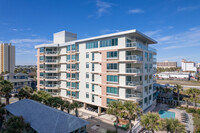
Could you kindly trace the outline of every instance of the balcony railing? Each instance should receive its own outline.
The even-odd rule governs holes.
[[[126,81],[126,85],[131,86],[133,86],[142,85],[142,81]]]
[[[47,76],[44,78],[49,79],[58,79],[60,77],[56,76]]]
[[[141,73],[141,70],[136,68],[126,68],[126,73]]]
[[[126,58],[126,60],[132,60],[143,61],[143,57],[142,56],[134,55],[127,55]]]
[[[45,87],[59,87],[59,85],[55,84],[46,84]]]
[[[55,71],[59,69],[56,68],[45,68],[46,71]]]
[[[55,51],[47,51],[44,53],[49,54],[57,54],[59,52]]]
[[[135,93],[131,94],[126,94],[126,98],[139,98],[137,97],[141,98],[142,97],[142,93]]]
[[[45,62],[50,63],[56,63],[58,61],[55,59],[46,59]]]
[[[151,47],[147,46],[145,46],[145,45],[138,42],[129,42],[131,43],[126,43],[126,47],[135,47],[139,48],[153,52],[157,53],[157,50]]]

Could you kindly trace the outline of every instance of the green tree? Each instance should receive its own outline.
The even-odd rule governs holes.
[[[48,98],[49,107],[50,106],[56,108],[56,109],[60,107],[63,112],[64,106],[64,101],[59,97],[52,97]]]
[[[131,131],[132,126],[132,122],[131,124],[132,119],[134,122],[136,118],[137,119],[142,113],[142,109],[139,107],[138,103],[135,103],[131,101],[125,101],[123,105],[124,106],[124,110],[123,115],[124,118],[129,120],[129,128],[131,132],[132,130]]]
[[[17,96],[19,99],[20,100],[25,98],[28,99],[30,98],[33,92],[33,89],[30,87],[26,86],[20,90],[17,95]]]
[[[195,88],[191,88],[185,91],[185,93],[191,97],[185,99],[192,102],[193,102],[195,107],[198,105],[196,104],[200,97],[199,98],[200,92],[200,90]]]
[[[38,94],[35,94],[31,95],[30,99],[40,102],[42,102],[42,98],[37,95]]]
[[[48,101],[49,98],[52,97],[48,92],[44,91],[37,91],[37,95],[41,98],[43,103],[48,105],[49,104]]]
[[[10,94],[13,88],[13,86],[11,82],[7,80],[3,80],[1,81],[0,82],[0,90],[3,94],[4,95],[5,95],[6,100],[6,104],[10,104],[9,103]]]
[[[19,116],[21,117],[14,116],[12,117],[10,117],[4,124],[4,132],[7,133],[22,133],[30,131],[31,127],[30,129],[30,124],[26,123],[25,122],[23,118],[24,117]]]
[[[124,108],[124,107],[122,102],[120,101],[111,101],[108,106],[107,110],[107,114],[110,114],[115,116],[116,120],[116,132],[118,132],[119,117],[120,117],[124,114],[122,113]]]
[[[178,102],[178,106],[180,102],[179,103],[180,99],[180,91],[183,91],[183,87],[181,85],[177,84],[174,86],[174,91],[178,92],[177,93],[177,98]]]
[[[166,131],[167,129],[167,132],[174,133],[185,133],[186,131],[184,125],[176,119],[171,119],[173,118],[169,119],[164,119],[163,123],[163,127]]]
[[[77,102],[75,102],[74,101],[73,106],[75,110],[75,114],[77,118],[78,116],[78,108],[81,108],[83,106]]]
[[[147,130],[152,132],[153,133],[156,131],[159,131],[162,127],[162,122],[161,122],[159,114],[155,113],[152,113],[150,112],[146,114],[141,116],[141,125],[147,129]]]

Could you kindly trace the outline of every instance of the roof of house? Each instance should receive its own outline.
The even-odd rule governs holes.
[[[16,116],[23,116],[25,122],[29,123],[34,130],[40,133],[68,133],[76,130],[88,124],[88,122],[84,120],[64,112],[50,107],[35,101],[28,99],[24,99],[17,102],[10,104],[5,107],[7,111]]]

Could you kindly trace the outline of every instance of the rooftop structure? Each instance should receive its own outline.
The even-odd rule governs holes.
[[[173,68],[177,67],[177,62],[173,62],[165,61],[163,62],[157,62],[157,68]]]
[[[25,122],[29,123],[32,129],[39,133],[64,133],[79,132],[86,133],[86,126],[88,123],[88,122],[79,118],[64,112],[50,107],[35,101],[27,99],[24,99],[17,102],[7,105],[5,108],[8,112],[15,116],[21,116],[24,118]]]
[[[110,101],[117,100],[127,101],[128,100],[138,102],[143,109],[144,110],[156,103],[153,97],[154,92],[153,87],[153,74],[155,73],[156,57],[156,50],[148,46],[151,44],[156,44],[157,42],[144,34],[134,29],[126,31],[115,33],[100,36],[77,40],[75,34],[68,32],[59,32],[59,38],[57,38],[57,32],[54,36],[54,43],[50,44],[43,44],[35,46],[37,50],[37,86],[38,90],[45,90],[50,93],[55,94],[67,99],[74,101],[82,102],[85,106],[90,105],[98,107],[98,113],[101,113],[101,110],[106,108]],[[70,38],[68,41],[66,35],[70,34]]]
[[[184,59],[182,59],[181,62],[181,67],[182,71],[192,71],[196,72],[197,71],[197,67],[195,62],[191,61],[188,61]]]

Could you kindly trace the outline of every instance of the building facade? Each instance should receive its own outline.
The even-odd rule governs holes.
[[[54,34],[54,44],[42,44],[35,47],[37,50],[37,86],[38,90],[45,90],[54,95],[58,95],[64,98],[84,103],[84,106],[91,105],[98,107],[98,113],[100,113],[102,109],[106,108],[110,101],[119,100],[124,101],[128,100],[138,102],[144,111],[155,103],[155,94],[156,90],[153,89],[153,76],[155,73],[156,57],[156,50],[148,46],[157,42],[136,30],[130,30],[121,32],[110,34],[84,39],[80,40],[76,40],[76,34],[64,31]],[[65,39],[68,35],[69,41]]]
[[[163,62],[157,62],[157,68],[176,68],[177,66],[177,62],[173,62],[165,61]]]
[[[188,61],[184,59],[182,59],[181,62],[181,67],[182,71],[192,71],[196,72],[197,71],[197,67],[195,62],[191,61]]]
[[[3,43],[1,44],[0,45],[0,75],[3,72],[14,72],[15,66],[15,46],[13,46],[9,43]]]

